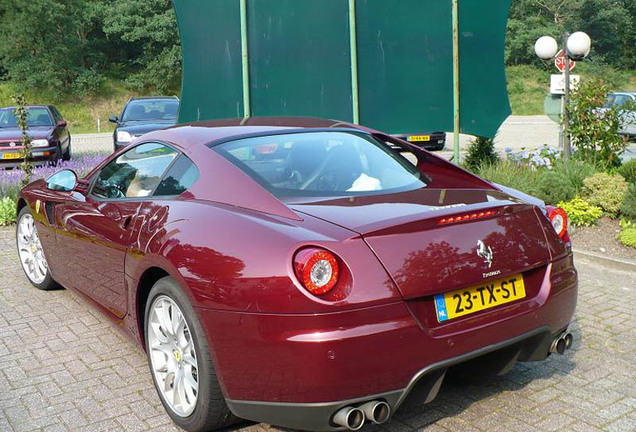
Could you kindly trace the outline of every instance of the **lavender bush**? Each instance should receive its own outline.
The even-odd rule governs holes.
[[[34,168],[32,176],[32,180],[44,179],[63,169],[70,169],[74,171],[81,177],[87,174],[106,157],[103,155],[83,155],[66,162],[62,161],[56,165],[47,165]],[[24,171],[17,169],[12,170],[0,170],[0,200],[9,199],[15,204],[17,201],[17,197],[21,187],[21,183],[24,178]],[[14,220],[3,220],[4,224],[15,222]]]

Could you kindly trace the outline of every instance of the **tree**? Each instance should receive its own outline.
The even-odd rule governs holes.
[[[102,69],[105,57],[96,49],[99,45],[98,40],[104,37],[99,28],[100,17],[98,13],[99,6],[104,0],[70,0],[63,2],[52,0],[5,0],[0,15],[0,36],[3,42],[0,46],[0,62],[7,70],[9,76],[18,87],[24,89],[45,89],[55,94],[77,91],[89,91],[99,85],[101,75],[98,71]]]
[[[114,0],[109,6],[104,21],[104,31],[110,41],[120,44],[125,55],[121,60],[131,73],[128,77],[127,82],[137,88],[147,90],[155,90],[162,93],[178,88],[181,74],[181,52],[175,12],[171,0]]]

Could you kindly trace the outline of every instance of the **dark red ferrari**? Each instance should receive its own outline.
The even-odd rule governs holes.
[[[552,353],[563,353],[573,342],[567,330],[577,302],[577,280],[563,211],[515,191],[485,181],[413,145],[376,131],[336,121],[295,118],[254,118],[191,124],[153,133],[112,155],[81,181],[68,170],[23,188],[18,205],[17,245],[26,276],[39,290],[63,285],[86,297],[145,349],[156,388],[167,411],[177,424],[188,431],[211,430],[241,418],[304,430],[359,429],[366,422],[383,423],[406,401],[433,401],[447,373],[459,369],[470,374],[504,374],[518,361],[541,361]]]

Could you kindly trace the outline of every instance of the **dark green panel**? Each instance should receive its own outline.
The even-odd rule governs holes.
[[[348,13],[348,0],[301,1],[297,0],[248,0],[250,68],[252,112],[254,116],[285,115],[326,117],[352,121],[352,105]]]
[[[507,91],[504,61],[505,38],[510,0],[461,0],[460,5],[460,47],[461,129],[463,133],[491,137],[495,135],[500,126],[511,113]]]
[[[451,1],[400,0],[399,2],[383,0],[357,0],[357,15],[361,118],[362,124],[392,133],[410,133],[452,130],[453,121],[452,92],[452,32]]]
[[[179,119],[181,123],[207,119],[237,117],[243,117],[242,68],[240,21],[240,5],[238,0],[174,0],[175,7],[179,23],[183,54],[183,76],[182,101]]]

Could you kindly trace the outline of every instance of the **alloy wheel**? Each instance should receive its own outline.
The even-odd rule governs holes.
[[[19,255],[22,266],[26,274],[32,282],[38,285],[43,283],[48,273],[48,266],[36,228],[34,219],[31,214],[25,213],[20,219],[18,223],[17,239]]]
[[[151,368],[157,386],[164,400],[173,412],[180,417],[188,417],[195,411],[199,390],[199,371],[194,343],[189,327],[179,306],[169,296],[161,295],[154,300],[151,306],[147,324],[148,346]]]

